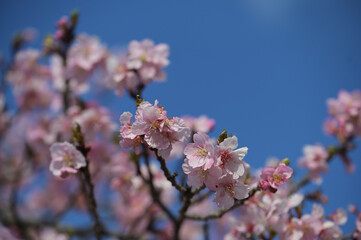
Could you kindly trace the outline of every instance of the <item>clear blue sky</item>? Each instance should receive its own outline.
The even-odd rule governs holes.
[[[246,160],[253,168],[260,168],[268,156],[289,157],[294,167],[304,145],[317,143],[332,144],[336,141],[323,133],[322,124],[327,115],[325,99],[336,96],[340,89],[352,90],[361,88],[361,1],[356,1],[270,0],[226,1],[128,1],[0,1],[0,49],[6,56],[9,39],[16,31],[25,27],[33,27],[39,30],[39,40],[48,32],[54,32],[54,22],[75,8],[79,9],[81,16],[78,31],[96,35],[109,47],[125,46],[130,40],[148,38],[169,44],[171,51],[171,65],[167,68],[168,78],[166,83],[155,83],[146,89],[144,97],[149,100],[158,99],[171,116],[206,114],[216,119],[216,133],[220,133],[224,128],[238,136],[240,144],[248,146],[249,150]],[[338,207],[346,208],[349,203],[356,203],[361,209],[361,150],[357,150],[352,155],[357,171],[349,177],[338,159],[331,163],[329,174],[324,176],[324,191],[331,198],[326,207],[326,212],[330,213]],[[118,100],[112,95],[101,101],[112,109],[116,120],[121,112],[135,109],[128,97]],[[354,218],[343,229],[348,233],[354,229]],[[304,172],[297,172],[299,178]]]

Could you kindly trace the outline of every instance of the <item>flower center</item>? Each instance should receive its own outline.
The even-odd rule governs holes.
[[[72,158],[70,155],[66,154],[64,157],[64,160],[67,166],[71,167],[72,165],[72,160],[71,162]]]
[[[235,195],[235,191],[233,189],[233,185],[232,184],[228,184],[226,185],[225,186],[226,190],[233,195]]]
[[[202,148],[200,148],[197,152],[197,154],[203,157],[207,156],[208,155],[208,151],[206,149]]]
[[[221,159],[223,164],[227,162],[230,158],[231,156],[229,151],[222,151],[221,154]]]
[[[273,177],[274,181],[277,183],[283,182],[285,180],[283,176],[280,174],[274,174]]]
[[[145,54],[143,54],[140,58],[141,61],[145,62],[147,59],[147,55]]]
[[[159,121],[155,121],[151,123],[151,129],[153,130],[157,130],[160,126],[161,125],[157,122]]]
[[[207,171],[206,171],[202,169],[201,170],[201,177],[204,179],[206,175]]]

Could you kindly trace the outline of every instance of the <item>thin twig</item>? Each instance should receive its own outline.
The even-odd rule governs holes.
[[[140,167],[139,161],[136,161],[136,165],[137,173],[147,185],[149,185],[151,193],[153,200],[163,211],[171,220],[173,222],[177,221],[176,220],[175,216],[174,216],[164,203],[161,201],[160,196],[160,192],[156,189],[152,180],[150,179],[153,179],[153,175],[151,171],[150,172],[150,167],[147,166],[149,178],[148,180],[142,173]],[[145,150],[144,149],[143,153],[146,163],[147,161],[149,166],[149,161],[147,153],[144,153],[147,151]]]
[[[209,226],[209,222],[206,220],[203,225],[204,240],[209,240],[209,232],[208,230]]]
[[[155,152],[157,159],[159,162],[162,170],[165,176],[170,183],[171,181],[172,186],[173,186],[182,194],[184,194],[186,192],[186,188],[184,188],[179,184],[178,184],[176,180],[177,172],[174,172],[172,175],[166,165],[164,158],[158,155],[158,150],[156,149],[150,149],[153,150]]]

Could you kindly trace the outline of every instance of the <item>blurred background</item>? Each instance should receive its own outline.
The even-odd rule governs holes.
[[[9,55],[9,43],[13,35],[19,30],[29,26],[38,30],[38,37],[32,46],[40,48],[45,35],[54,31],[54,24],[62,15],[68,15],[74,8],[80,11],[80,21],[76,32],[97,35],[109,49],[118,49],[127,45],[129,41],[149,38],[158,43],[165,42],[171,47],[170,66],[165,69],[168,76],[165,83],[153,83],[145,89],[144,98],[149,101],[159,100],[171,116],[191,115],[196,116],[204,114],[216,120],[215,137],[224,129],[237,136],[241,145],[250,148],[245,160],[253,169],[262,168],[269,157],[290,158],[292,167],[296,168],[296,179],[301,178],[305,172],[297,168],[297,159],[302,156],[302,149],[305,144],[321,143],[327,145],[338,143],[335,139],[326,135],[323,130],[323,123],[327,116],[326,98],[336,98],[340,89],[350,90],[361,89],[361,1],[293,1],[287,0],[219,1],[131,1],[17,1],[0,1],[0,50],[5,58]],[[330,165],[329,173],[324,175],[322,187],[330,202],[324,206],[328,215],[340,206],[346,209],[350,203],[361,207],[361,143],[357,141],[358,149],[350,153],[357,170],[349,176],[338,157]],[[134,103],[127,95],[120,99],[110,90],[108,94],[93,93],[86,95],[86,99],[95,99],[110,108],[115,120],[124,111],[135,111]],[[351,216],[343,228],[344,234],[353,231],[355,219]],[[312,189],[318,186],[312,185],[305,189]]]

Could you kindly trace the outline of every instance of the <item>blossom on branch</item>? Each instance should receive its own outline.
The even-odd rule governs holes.
[[[193,137],[193,143],[189,143],[184,149],[184,153],[187,158],[189,166],[194,168],[201,167],[205,170],[206,170],[210,168],[214,165],[215,161],[215,148],[212,142],[207,134],[201,133],[196,133]]]
[[[300,158],[298,162],[301,167],[306,168],[311,171],[310,172],[312,180],[318,181],[318,183],[321,179],[319,174],[324,173],[328,171],[328,161],[327,163],[329,156],[328,152],[322,145],[316,144],[318,145],[306,145],[303,149],[304,156]]]
[[[122,137],[120,145],[124,147],[139,146],[139,143],[144,140],[150,147],[158,150],[158,154],[165,159],[168,157],[172,149],[172,143],[185,142],[190,136],[190,130],[184,123],[183,119],[175,117],[168,118],[167,113],[164,108],[159,105],[157,100],[154,105],[153,105],[146,101],[142,101],[136,110],[135,121],[132,125],[130,122],[133,114],[128,113],[123,113],[120,118],[122,126],[119,133]]]
[[[220,208],[227,209],[231,207],[234,203],[234,199],[236,199],[240,200],[248,197],[249,190],[248,186],[244,184],[241,180],[242,179],[235,179],[230,175],[225,175],[220,179],[218,180],[217,185],[217,190],[215,194],[215,201]]]
[[[77,150],[73,145],[67,142],[60,143],[58,142],[51,145],[50,149],[51,157],[50,170],[54,175],[62,178],[66,178],[70,174],[78,173],[76,172],[82,167],[86,166],[86,161],[82,153]]]
[[[148,39],[145,39],[140,42],[136,41],[132,41],[129,45],[128,52],[129,50],[128,60],[128,68],[137,70],[140,76],[142,83],[147,84],[153,79],[159,81],[164,81],[166,77],[165,73],[161,69],[169,65],[168,55],[169,57],[169,48],[167,44],[162,43],[154,46],[154,42]]]
[[[280,163],[276,168],[270,167],[265,167],[262,171],[260,176],[259,187],[264,191],[268,189],[272,192],[276,192],[278,189],[278,187],[284,183],[292,176],[293,170],[285,164],[284,163]]]
[[[243,160],[244,156],[246,155],[248,151],[248,147],[245,147],[235,150],[238,146],[238,140],[236,136],[232,136],[227,138],[216,147],[217,163],[217,165],[221,167],[227,174],[233,175],[233,179],[237,179],[245,174],[245,164]]]
[[[329,108],[329,113],[332,118],[328,119],[325,123],[324,127],[326,132],[333,135],[337,136],[340,141],[342,142],[351,137],[356,136],[361,136],[361,92],[356,90],[350,93],[345,90],[340,91],[337,99],[328,99],[327,104]]]

